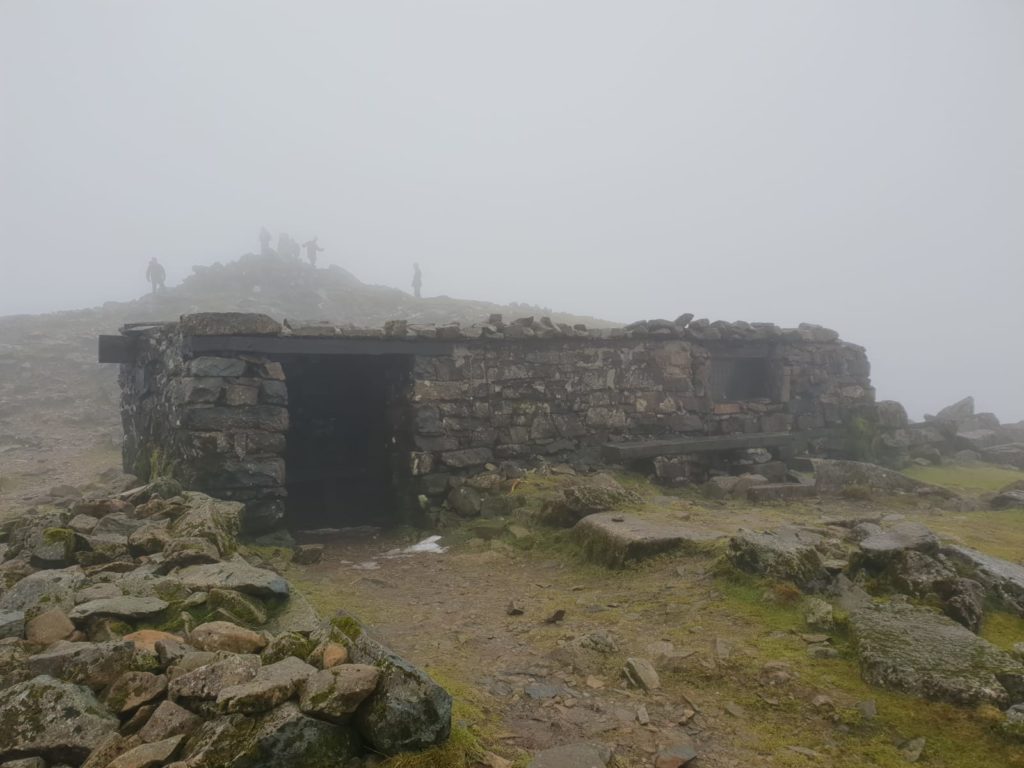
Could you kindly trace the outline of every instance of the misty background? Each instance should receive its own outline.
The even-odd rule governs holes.
[[[146,260],[159,257],[173,286],[193,267],[258,250],[258,228],[321,240],[321,264],[340,264],[364,281],[409,289],[414,260],[424,268],[424,294],[535,304],[621,322],[691,313],[713,319],[821,323],[869,349],[878,396],[903,401],[915,418],[968,394],[1006,421],[1024,418],[1024,8],[1020,0],[784,0],[740,2],[513,0],[346,2],[0,0],[0,315],[85,307],[144,294]]]

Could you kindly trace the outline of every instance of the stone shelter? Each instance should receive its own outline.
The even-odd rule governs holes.
[[[784,330],[772,324],[681,319],[645,321],[622,328],[597,330],[526,317],[506,324],[497,314],[478,326],[418,326],[395,320],[381,329],[350,329],[323,324],[293,328],[260,314],[202,313],[182,316],[178,322],[125,326],[119,335],[100,337],[100,362],[120,363],[125,469],[141,476],[171,473],[187,487],[246,503],[249,528],[265,530],[287,517],[289,524],[306,528],[394,522],[424,505],[439,505],[459,477],[496,469],[503,463],[547,462],[589,466],[640,457],[665,481],[697,480],[718,462],[777,467],[797,437],[799,449],[822,455],[844,453],[843,430],[858,417],[873,411],[874,397],[865,350],[816,325]],[[616,446],[640,446],[635,456],[615,451]]]

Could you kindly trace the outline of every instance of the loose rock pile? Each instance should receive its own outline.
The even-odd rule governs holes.
[[[367,637],[350,616],[323,623],[279,574],[248,564],[236,551],[242,505],[182,491],[173,483],[159,482],[110,499],[82,500],[67,509],[34,509],[4,526],[0,560],[0,761],[31,759],[33,768],[62,765],[90,768],[211,768],[225,766],[364,766],[367,752],[389,755],[442,743],[450,732],[451,698],[427,676]]]

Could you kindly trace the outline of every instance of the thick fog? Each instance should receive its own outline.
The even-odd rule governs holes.
[[[726,2],[555,0],[351,2],[0,0],[0,315],[88,306],[144,294],[146,261],[156,255],[176,284],[192,267],[258,249],[258,228],[321,240],[323,262],[343,265],[365,281],[408,288],[413,261],[422,264],[425,294],[533,303],[619,321],[693,313],[715,319],[821,323],[868,347],[879,397],[900,399],[916,417],[969,393],[1005,420],[1024,419],[1024,8],[1020,0],[831,0]]]

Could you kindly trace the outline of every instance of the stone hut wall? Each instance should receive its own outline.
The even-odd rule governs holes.
[[[835,332],[809,327],[798,331],[756,334],[742,341],[673,338],[665,334],[637,338],[539,339],[479,342],[456,347],[451,357],[418,357],[414,365],[412,398],[415,451],[411,458],[411,472],[421,478],[421,490],[428,495],[442,495],[450,476],[480,471],[486,464],[541,456],[556,460],[576,459],[599,464],[601,444],[623,440],[745,433],[802,431],[841,427],[875,400],[864,348],[839,341]],[[716,402],[710,387],[712,358],[731,353],[742,345],[745,356],[767,360],[769,396],[743,401]]]
[[[767,324],[651,321],[620,329],[597,331],[526,320],[506,325],[497,318],[482,326],[415,327],[398,321],[379,331],[330,328],[285,329],[264,315],[191,315],[177,323],[134,333],[133,362],[122,365],[121,378],[126,468],[145,478],[163,463],[186,485],[223,498],[247,502],[249,525],[264,528],[281,518],[286,492],[285,442],[289,424],[287,381],[281,365],[266,355],[191,352],[193,338],[212,335],[220,339],[274,337],[261,348],[292,355],[333,338],[358,346],[407,343],[394,349],[413,358],[406,396],[408,434],[396,435],[395,445],[408,452],[408,463],[399,461],[395,485],[437,498],[447,494],[453,476],[473,474],[503,460],[579,461],[599,465],[602,443],[679,436],[709,436],[836,429],[873,409],[874,396],[865,349],[839,340],[835,331],[808,325],[786,330]],[[732,364],[753,365],[761,381],[755,396],[725,397],[716,390]],[[654,466],[667,479],[688,478],[690,457],[676,457]],[[741,384],[752,377],[739,368]]]
[[[189,357],[185,332],[180,325],[170,325],[140,335],[136,363],[121,365],[120,380],[122,391],[121,408],[125,434],[123,450],[125,469],[146,480],[155,474],[171,474],[183,484],[221,498],[246,502],[246,524],[255,530],[274,524],[283,516],[285,491],[285,436],[289,422],[287,390],[281,365],[264,357],[246,355]]]

